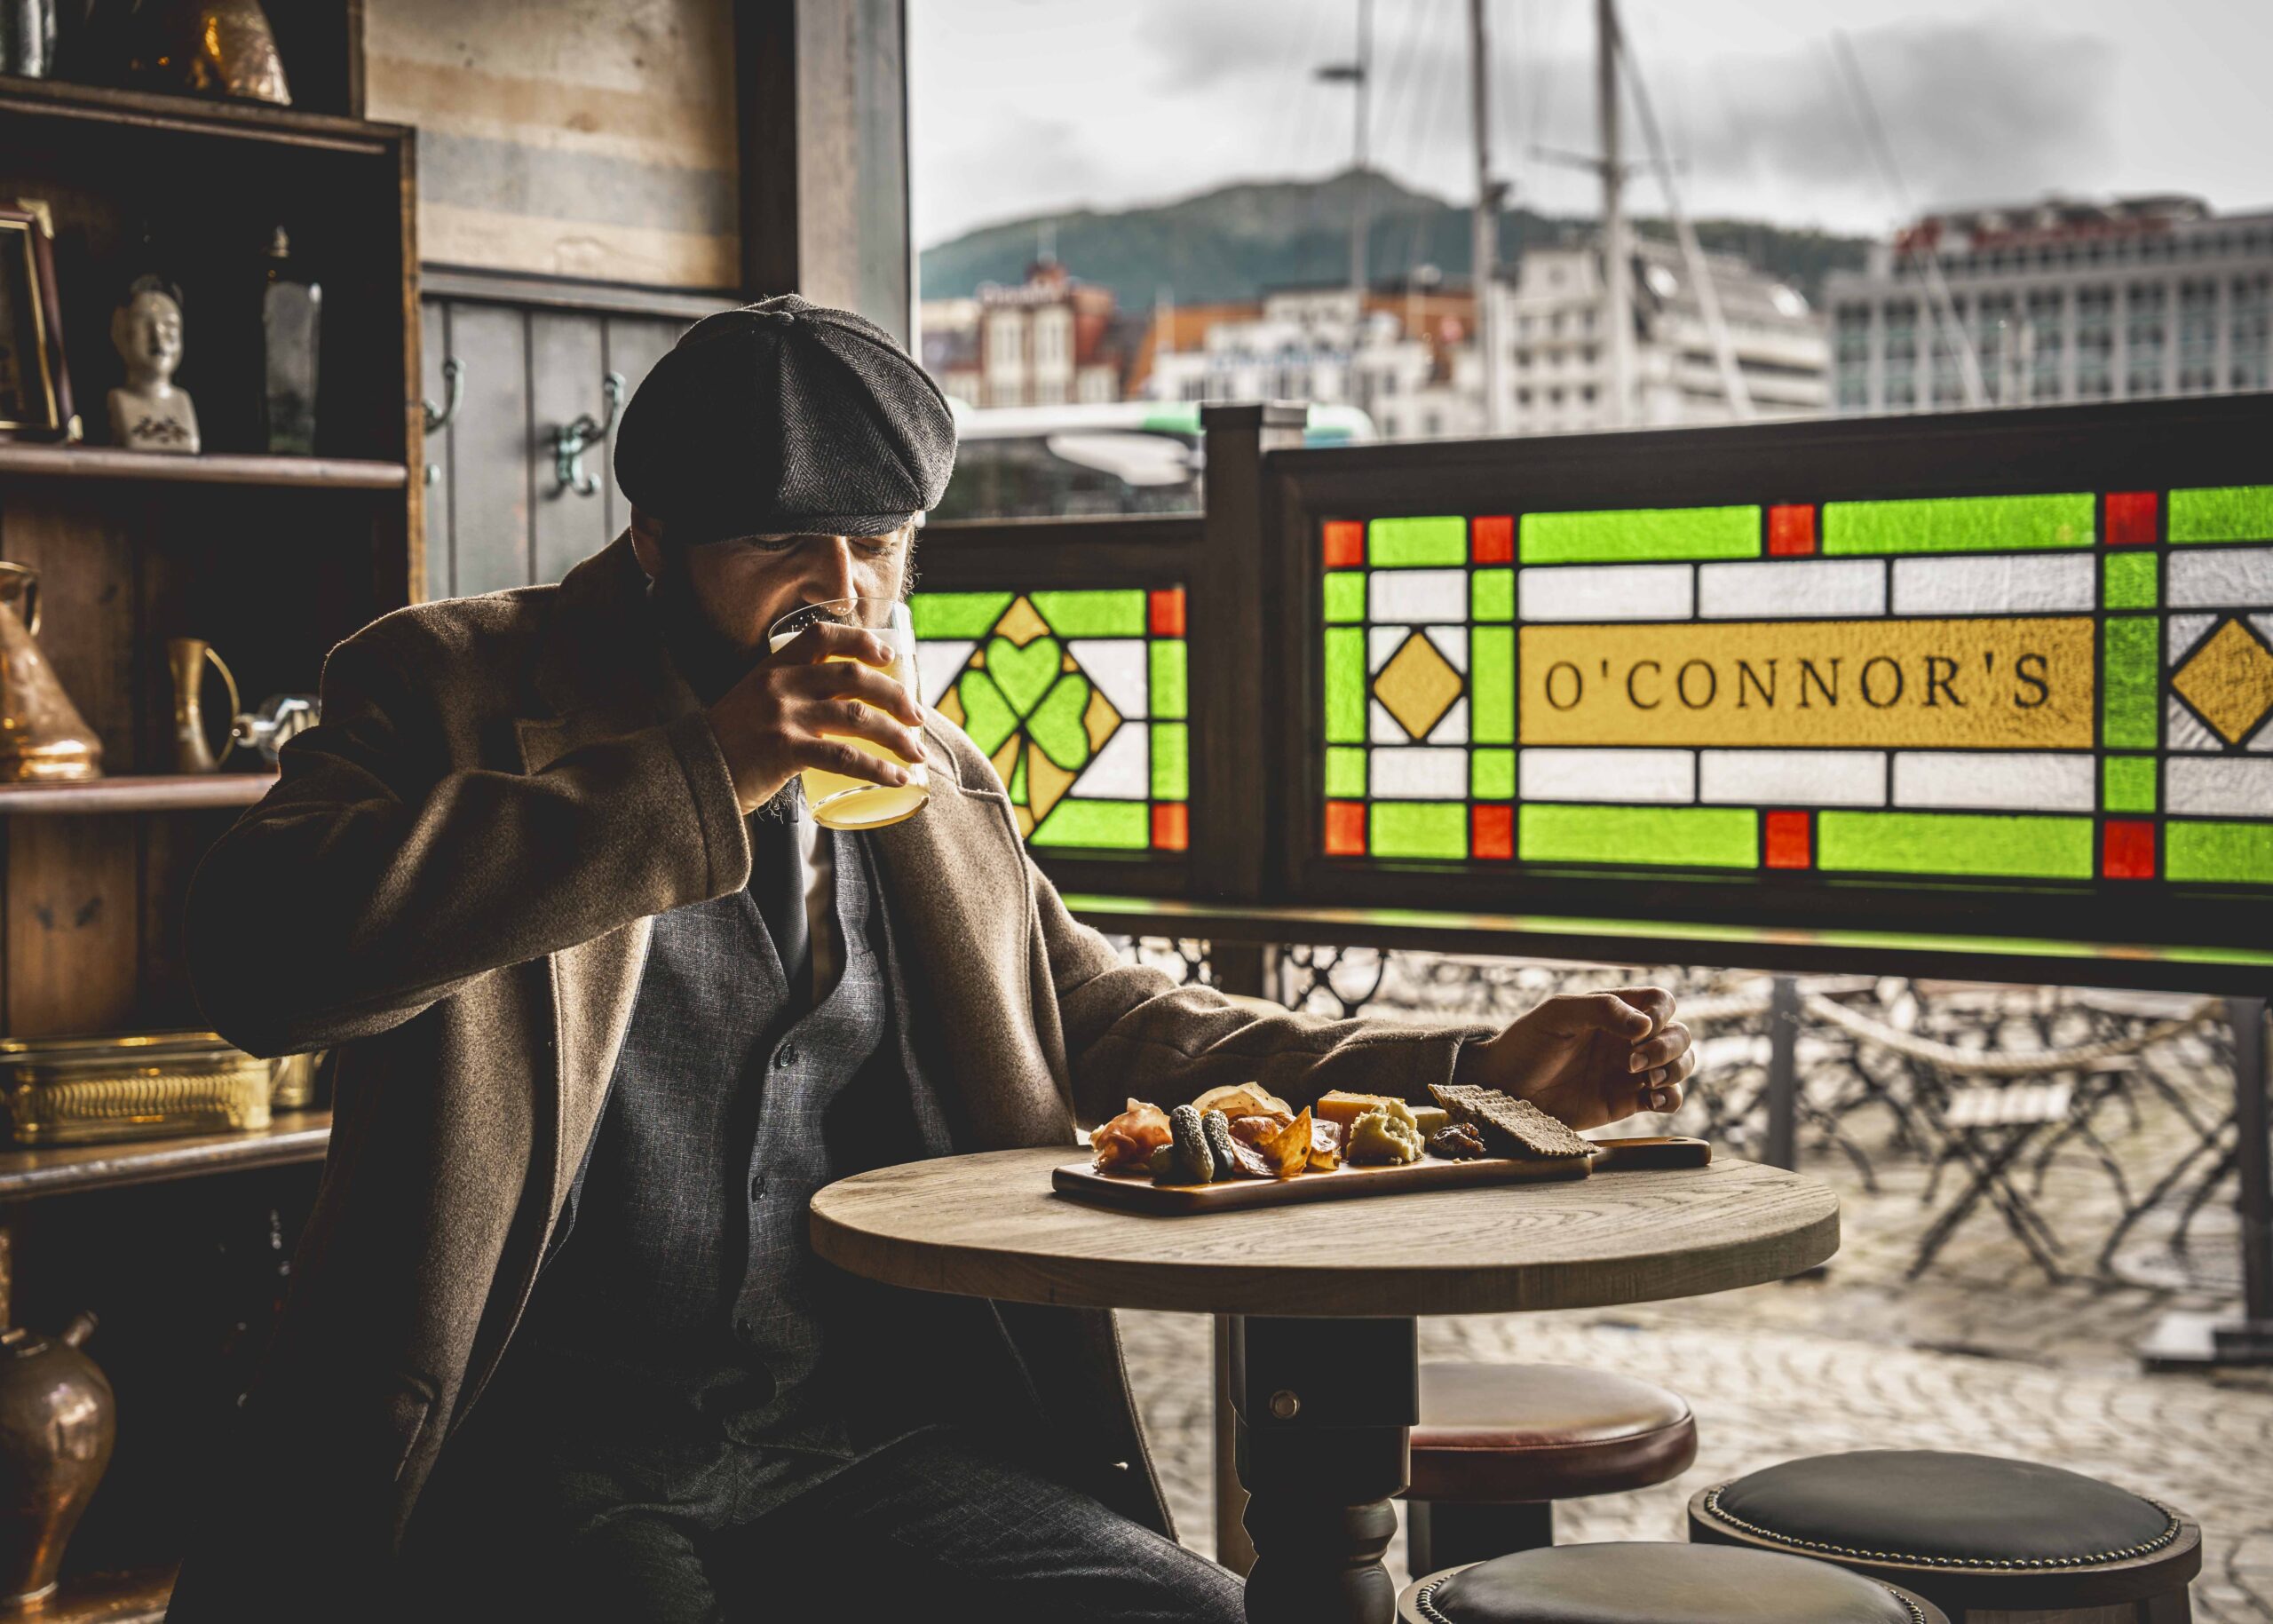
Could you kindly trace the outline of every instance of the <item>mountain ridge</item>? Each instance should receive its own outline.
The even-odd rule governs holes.
[[[1048,242],[1057,259],[1080,279],[1113,289],[1123,308],[1149,305],[1164,290],[1180,305],[1252,300],[1271,288],[1336,282],[1348,275],[1350,214],[1357,171],[1347,170],[1319,180],[1239,180],[1182,198],[1113,210],[1086,208],[1043,213],[979,227],[921,251],[922,293],[926,299],[971,297],[984,282],[1016,284]],[[1470,267],[1470,210],[1369,170],[1368,270],[1380,281],[1431,265],[1448,281],[1465,281]],[[1861,267],[1871,240],[1737,218],[1695,222],[1704,249],[1738,254],[1819,305],[1824,277],[1831,269]],[[1501,265],[1511,267],[1525,249],[1570,241],[1595,229],[1592,218],[1548,216],[1514,208],[1500,217]],[[1671,239],[1670,223],[1644,216],[1633,222],[1642,234]]]

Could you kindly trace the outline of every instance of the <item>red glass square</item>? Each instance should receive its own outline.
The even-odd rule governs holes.
[[[2109,545],[2152,545],[2157,540],[2158,497],[2155,491],[2108,493],[2105,497],[2105,539]]]
[[[1324,562],[1327,568],[1362,567],[1365,562],[1365,525],[1358,521],[1332,521],[1324,525]]]
[[[1151,820],[1152,844],[1155,849],[1181,852],[1186,850],[1189,843],[1188,806],[1184,803],[1156,803],[1152,806]]]
[[[1183,588],[1152,590],[1149,595],[1149,624],[1152,636],[1164,638],[1181,638],[1185,636],[1185,597]]]
[[[1768,513],[1767,551],[1772,556],[1810,556],[1817,551],[1815,507],[1811,504],[1771,505]]]
[[[2103,872],[2105,877],[2119,879],[2150,879],[2155,877],[2156,864],[2154,824],[2149,820],[2110,819],[2103,827]]]
[[[1336,800],[1326,803],[1325,843],[1326,854],[1334,856],[1364,856],[1366,850],[1366,811],[1365,802]]]
[[[1513,808],[1508,805],[1480,804],[1471,807],[1471,855],[1476,858],[1510,860],[1514,856],[1514,834]]]
[[[1771,811],[1764,813],[1764,861],[1766,867],[1777,869],[1806,869],[1812,866],[1810,813],[1802,811]]]
[[[1471,554],[1473,562],[1478,564],[1506,564],[1514,561],[1514,521],[1511,516],[1476,517],[1471,521]]]

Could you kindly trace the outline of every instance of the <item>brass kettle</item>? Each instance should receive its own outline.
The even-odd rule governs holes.
[[[99,778],[102,745],[78,713],[36,641],[41,618],[37,571],[21,564],[0,561],[0,782],[56,781]]]
[[[15,1327],[0,1333],[0,1605],[9,1615],[53,1592],[67,1543],[108,1466],[115,1439],[115,1405],[108,1379],[79,1348],[95,1327],[95,1316],[83,1312],[52,1340]]]

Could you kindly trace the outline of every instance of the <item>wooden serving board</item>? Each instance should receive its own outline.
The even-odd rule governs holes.
[[[1078,1200],[1130,1211],[1168,1216],[1476,1185],[1566,1181],[1587,1177],[1591,1173],[1707,1165],[1711,1153],[1707,1142],[1691,1137],[1603,1141],[1594,1158],[1539,1161],[1492,1157],[1453,1161],[1431,1156],[1409,1165],[1345,1166],[1336,1171],[1307,1173],[1282,1180],[1243,1178],[1202,1185],[1163,1185],[1144,1174],[1105,1174],[1085,1161],[1061,1165],[1053,1169],[1052,1183],[1057,1192]]]

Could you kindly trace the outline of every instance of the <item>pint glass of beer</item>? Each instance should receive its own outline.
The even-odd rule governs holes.
[[[833,735],[880,759],[894,761],[907,770],[911,782],[891,787],[816,768],[804,769],[800,775],[804,796],[815,821],[826,828],[851,830],[881,828],[910,817],[928,802],[928,770],[923,761],[907,762],[866,739],[850,735]],[[776,622],[769,633],[769,650],[778,650],[814,622],[824,621],[866,630],[891,654],[885,673],[920,701],[912,626],[906,604],[897,599],[846,598],[804,606]]]

